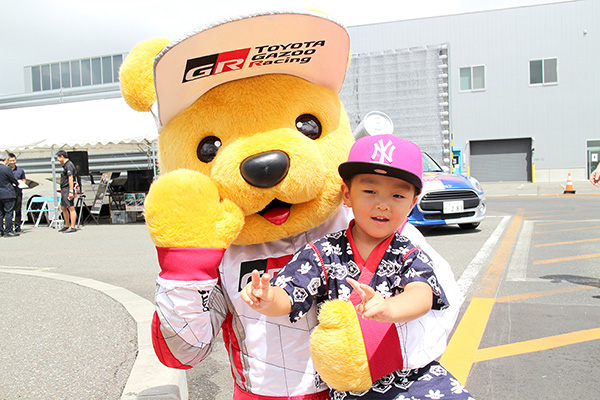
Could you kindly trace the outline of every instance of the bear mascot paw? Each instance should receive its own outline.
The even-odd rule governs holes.
[[[361,329],[354,306],[349,302],[338,300],[324,302],[321,308],[318,318],[319,324],[312,332],[310,342],[312,356],[315,367],[324,381],[330,386],[341,391],[361,392],[369,390],[373,382],[371,376]]]

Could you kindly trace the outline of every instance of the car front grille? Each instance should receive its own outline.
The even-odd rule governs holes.
[[[443,201],[453,201],[464,200],[464,209],[472,209],[478,207],[480,203],[480,199],[476,192],[469,190],[447,190],[445,191],[439,191],[427,193],[420,201],[419,206],[422,211],[428,211],[426,212],[436,211],[440,212],[443,211]]]
[[[440,220],[455,219],[462,218],[471,217],[475,215],[475,212],[471,211],[469,212],[458,213],[446,214],[441,213],[437,214],[424,214],[423,216],[425,220]]]

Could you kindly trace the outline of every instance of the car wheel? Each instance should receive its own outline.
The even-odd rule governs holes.
[[[471,223],[459,224],[459,227],[464,230],[470,230],[475,229],[481,224],[478,222],[476,223]]]

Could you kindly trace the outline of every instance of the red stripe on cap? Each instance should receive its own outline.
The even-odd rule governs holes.
[[[224,255],[225,249],[180,248],[168,248],[156,247],[158,255],[158,260],[162,271],[158,275],[165,279],[183,281],[218,279],[218,268]]]

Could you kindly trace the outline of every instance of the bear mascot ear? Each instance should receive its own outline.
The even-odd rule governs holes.
[[[153,67],[154,59],[171,40],[164,38],[155,38],[139,42],[126,58],[120,69],[120,84],[122,95],[126,102],[133,110],[148,112],[156,100],[156,96],[154,84]]]

